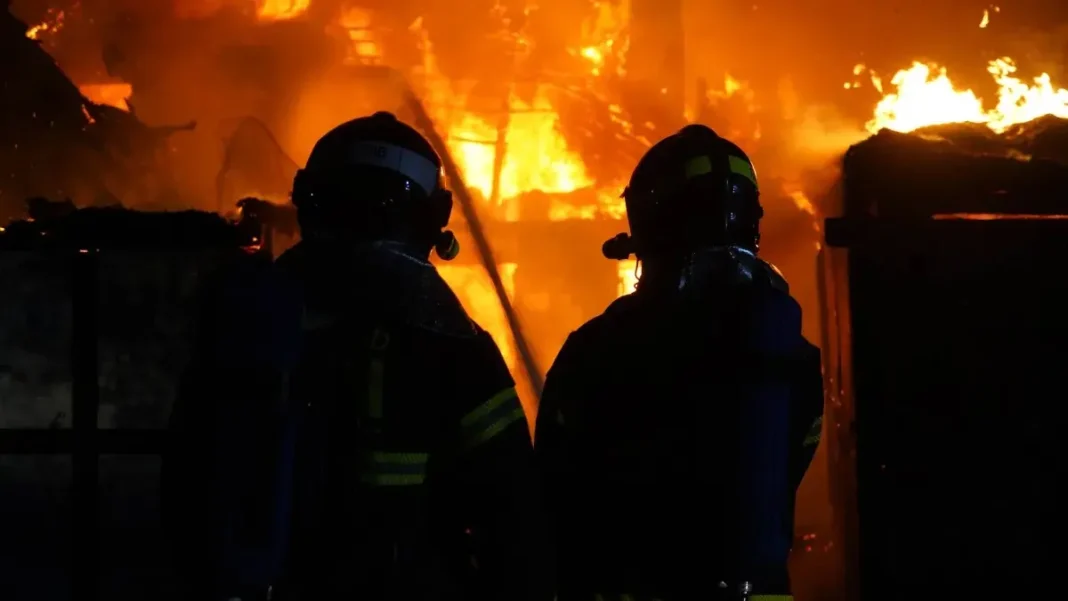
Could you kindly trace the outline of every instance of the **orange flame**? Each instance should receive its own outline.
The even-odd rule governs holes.
[[[346,30],[350,40],[349,51],[345,61],[349,64],[378,64],[381,60],[381,52],[374,31],[371,27],[372,17],[371,13],[363,8],[351,7],[343,11],[340,20],[340,26]]]
[[[107,84],[87,84],[78,87],[81,94],[94,103],[113,107],[128,111],[129,107],[126,100],[132,95],[132,88],[131,84],[125,83],[109,83]]]

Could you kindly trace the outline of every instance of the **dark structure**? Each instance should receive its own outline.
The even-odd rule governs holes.
[[[1063,521],[1062,492],[1066,462],[1058,441],[1066,425],[1061,406],[1064,364],[1068,359],[1068,285],[1061,273],[1068,258],[1068,135],[1068,122],[1044,118],[998,136],[981,126],[950,126],[906,135],[884,132],[850,149],[845,158],[841,193],[843,217],[826,221],[828,248],[822,253],[825,329],[824,356],[829,395],[826,431],[842,554],[857,565],[846,567],[852,598],[875,601],[1009,596],[1025,587],[1040,587],[1055,570],[1056,528]]]
[[[165,448],[167,415],[188,355],[196,311],[198,283],[230,262],[248,260],[256,250],[258,223],[231,223],[212,213],[140,213],[119,208],[74,210],[69,203],[29,202],[32,221],[13,222],[0,235],[0,270],[9,280],[3,302],[0,354],[5,393],[0,400],[0,456],[65,456],[71,458],[71,497],[63,503],[74,511],[69,520],[39,507],[34,492],[42,483],[66,491],[62,470],[43,470],[40,462],[27,469],[6,461],[1,476],[5,487],[4,514],[21,516],[6,526],[4,552],[18,554],[17,575],[5,571],[5,598],[160,598],[168,592],[164,564],[160,563],[158,518],[150,509],[157,501],[151,491],[158,477],[151,462],[133,470],[127,462],[118,478],[128,490],[119,498],[101,481],[101,470],[116,463],[105,455],[156,456]],[[68,532],[57,526],[57,541],[71,540],[72,571],[62,570],[45,583],[32,558],[38,546],[51,555],[63,550],[47,548],[52,539],[40,537],[40,526],[54,522],[71,525]],[[156,557],[119,576],[108,564],[130,551]],[[134,544],[121,539],[142,529],[148,534]],[[56,412],[50,423],[32,419],[43,411]],[[118,562],[140,561],[126,556]]]

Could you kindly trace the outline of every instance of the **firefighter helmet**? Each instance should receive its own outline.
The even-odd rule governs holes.
[[[735,144],[719,136],[707,126],[690,125],[652,146],[640,160],[623,194],[631,235],[621,234],[605,243],[603,250],[605,257],[622,260],[634,253],[639,259],[685,253],[711,246],[733,246],[756,252],[759,241],[759,222],[763,215],[755,170],[748,156]]]
[[[428,140],[412,127],[400,121],[391,113],[379,112],[369,116],[351,120],[332,129],[315,143],[304,169],[298,170],[293,184],[292,201],[297,208],[303,236],[350,237],[366,240],[393,240],[437,249],[441,258],[452,259],[459,249],[452,232],[444,231],[452,210],[452,194],[443,184],[440,158]]]

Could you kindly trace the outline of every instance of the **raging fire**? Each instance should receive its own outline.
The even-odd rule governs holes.
[[[618,2],[594,2],[595,15],[583,23],[582,36],[587,43],[575,52],[590,63],[590,73],[597,78],[602,75],[606,67],[612,69],[619,76],[625,75],[625,59],[629,38],[625,34],[629,12],[629,0],[622,0]]]
[[[590,219],[603,215],[621,218],[623,211],[618,182],[594,182],[581,155],[570,146],[559,128],[559,113],[554,103],[553,88],[540,86],[528,100],[522,100],[513,88],[506,91],[494,110],[474,110],[468,84],[443,77],[421,18],[408,28],[419,37],[423,60],[420,78],[424,101],[459,168],[467,188],[480,197],[488,221],[517,221],[520,217],[520,204],[525,194],[540,193],[550,196],[545,220]],[[446,265],[440,271],[471,314],[481,323],[496,341],[510,366],[516,367],[517,352],[508,323],[487,275],[479,267]],[[595,16],[583,26],[583,43],[570,53],[584,59],[590,80],[623,72],[626,37],[622,35],[628,10],[625,3],[597,3]],[[620,295],[633,291],[635,265],[620,269]],[[508,295],[513,296],[515,264],[498,266]],[[592,202],[570,204],[556,201],[554,197],[584,191],[589,191]],[[363,27],[370,31],[370,15],[361,15]],[[521,35],[516,48],[522,51],[523,40]]]
[[[477,190],[488,200],[492,199],[503,211],[504,218],[511,221],[518,220],[518,205],[510,201],[527,192],[566,193],[592,185],[581,157],[570,149],[557,128],[557,116],[549,99],[539,93],[531,107],[513,96],[509,105],[512,113],[502,128],[472,113],[465,113],[447,126],[450,149],[461,167],[467,186]],[[504,160],[495,190],[494,174],[497,136],[502,129],[504,138]]]
[[[266,21],[276,21],[292,19],[301,15],[306,12],[310,5],[311,0],[259,0],[257,10],[257,15],[259,19]]]
[[[559,128],[559,116],[549,86],[540,87],[530,101],[524,101],[511,91],[496,114],[463,109],[466,98],[462,84],[441,77],[432,47],[420,20],[412,24],[412,30],[421,36],[423,55],[424,98],[458,165],[468,188],[481,194],[490,215],[498,220],[515,221],[519,219],[519,198],[531,191],[560,196],[589,188],[595,203],[577,206],[551,200],[546,218],[551,220],[574,219],[591,219],[601,215],[619,217],[622,213],[618,183],[593,182],[581,156],[571,148]],[[590,43],[573,52],[587,61],[590,76],[597,78],[609,64],[618,71],[622,69],[622,52],[626,45],[610,34],[621,29],[619,7],[605,3],[598,5],[596,14],[584,28],[584,36]]]
[[[896,91],[885,94],[876,106],[873,118],[865,125],[869,132],[875,133],[882,129],[908,132],[924,127],[941,124],[967,122],[984,124],[999,134],[1014,125],[1027,122],[1046,115],[1068,118],[1068,90],[1054,87],[1048,74],[1044,73],[1032,78],[1030,84],[1014,75],[1018,69],[1012,59],[1006,57],[990,61],[987,69],[998,86],[996,106],[986,109],[982,100],[970,89],[959,89],[952,81],[944,68],[917,62],[910,67],[899,71],[889,81]],[[881,80],[873,73],[871,80],[876,89],[883,93]],[[856,72],[863,72],[864,67],[858,65]]]
[[[339,25],[346,31],[350,41],[346,58],[346,64],[379,64],[381,60],[381,52],[374,31],[371,26],[371,13],[363,8],[355,7],[349,7],[342,12]]]

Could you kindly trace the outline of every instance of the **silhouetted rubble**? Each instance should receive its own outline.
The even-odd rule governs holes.
[[[954,124],[926,128],[907,134],[886,130],[850,148],[842,162],[846,216],[922,216],[944,213],[1024,213],[1043,214],[1068,212],[1068,137],[1068,121],[1049,116],[1016,126],[999,135],[982,124]]]
[[[250,218],[234,223],[212,213],[195,212],[147,213],[117,207],[74,209],[72,203],[34,199],[27,204],[33,219],[13,222],[0,235],[0,277],[5,282],[0,319],[0,427],[69,427],[71,410],[72,313],[73,309],[72,260],[80,251],[96,253],[98,327],[99,337],[100,424],[105,427],[163,427],[192,343],[199,289],[207,277],[240,261],[253,260],[260,225]]]
[[[235,248],[254,245],[258,232],[257,225],[248,220],[236,223],[228,220],[218,214],[191,210],[175,212],[144,212],[127,209],[120,206],[76,209],[71,201],[53,202],[38,197],[27,201],[28,219],[11,222],[0,235],[0,250],[92,249],[97,250],[133,250],[140,251],[186,249]]]

